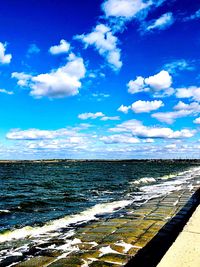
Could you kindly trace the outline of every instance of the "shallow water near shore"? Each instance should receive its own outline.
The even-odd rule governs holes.
[[[75,243],[81,240],[62,241],[69,237],[73,236],[80,227],[90,221],[97,221],[103,218],[117,218],[124,213],[124,208],[130,206],[135,209],[144,203],[153,198],[164,196],[172,192],[181,190],[183,185],[187,184],[188,188],[191,187],[190,180],[195,175],[200,174],[199,163],[194,161],[64,161],[56,162],[44,162],[0,163],[0,186],[1,184],[0,203],[0,255],[2,260],[11,255],[16,256],[29,249],[31,244],[41,244],[53,238],[58,240],[53,249],[64,250],[72,248]]]

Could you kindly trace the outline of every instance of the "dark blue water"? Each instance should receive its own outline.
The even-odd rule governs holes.
[[[77,214],[97,204],[127,199],[131,199],[135,195],[140,193],[140,187],[143,186],[145,181],[134,185],[134,181],[144,178],[152,177],[156,180],[149,181],[150,184],[162,182],[161,177],[177,173],[186,170],[197,163],[186,161],[62,161],[48,163],[42,162],[0,163],[0,231],[7,229],[20,228],[26,225],[41,225],[45,222],[71,214]]]

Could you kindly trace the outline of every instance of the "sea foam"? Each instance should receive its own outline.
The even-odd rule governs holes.
[[[72,224],[75,224],[87,222],[93,220],[97,220],[96,216],[111,213],[121,209],[127,206],[133,202],[130,200],[122,200],[120,201],[116,201],[108,203],[98,204],[78,214],[68,216],[48,222],[44,226],[40,227],[34,227],[28,226],[18,229],[10,231],[7,231],[2,234],[0,234],[0,243],[13,240],[35,237],[38,237],[49,233],[68,226]]]

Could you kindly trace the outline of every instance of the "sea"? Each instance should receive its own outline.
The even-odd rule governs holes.
[[[172,191],[180,190],[185,183],[190,184],[190,179],[199,172],[200,175],[200,162],[193,160],[114,160],[110,161],[98,160],[54,160],[50,161],[34,161],[4,162],[0,162],[0,261],[11,255],[16,255],[29,248],[31,243],[38,243],[60,235],[62,232],[62,238],[74,234],[78,228],[82,225],[94,220],[98,221],[102,218],[116,217],[120,215],[124,208],[133,203],[136,208],[145,202],[153,198],[163,196]]]

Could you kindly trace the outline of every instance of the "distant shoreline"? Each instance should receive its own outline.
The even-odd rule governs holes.
[[[71,162],[168,162],[166,161],[172,162],[176,162],[174,161],[181,162],[191,162],[200,163],[200,159],[161,159],[157,158],[159,159],[45,159],[27,160],[0,160],[0,164],[3,163],[42,163],[46,163]]]

